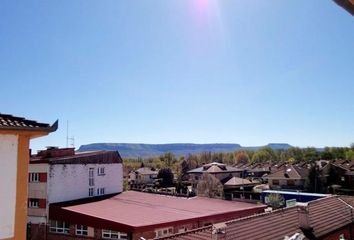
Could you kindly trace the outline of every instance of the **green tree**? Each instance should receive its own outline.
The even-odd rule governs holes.
[[[261,148],[262,151],[264,151],[268,152],[271,157],[271,161],[277,162],[279,159],[277,154],[272,148],[268,147]]]
[[[354,150],[351,149],[347,151],[345,155],[346,155],[346,159],[349,160],[354,160]]]
[[[174,176],[170,168],[163,168],[159,170],[157,177],[159,179],[161,179],[160,184],[161,187],[169,187],[173,186]]]
[[[323,192],[323,185],[321,179],[321,173],[317,164],[312,164],[309,170],[309,173],[305,183],[305,187],[306,191],[315,193],[319,193]]]
[[[326,160],[330,160],[334,159],[334,157],[333,153],[332,153],[330,148],[326,147],[325,147],[324,151],[319,155],[321,155],[321,159]]]
[[[256,151],[253,155],[251,162],[254,163],[260,163],[269,162],[273,160],[274,160],[272,155],[269,152],[269,151],[263,149],[259,149],[261,150]]]
[[[334,159],[345,159],[346,157],[346,152],[348,149],[349,148],[337,147],[333,147],[331,148],[330,149],[331,153],[332,152]]]
[[[354,142],[350,144],[350,148],[353,150],[354,150]]]
[[[280,194],[272,193],[268,195],[268,205],[272,207],[274,209],[278,209],[284,206],[285,202],[283,197]]]
[[[215,177],[212,175],[207,173],[203,173],[203,174],[197,185],[197,195],[200,196],[214,198],[222,198],[223,196],[223,186],[221,182]]]
[[[248,163],[250,159],[248,153],[242,150],[237,152],[236,153],[236,164],[241,164],[239,163],[246,164]]]
[[[304,149],[303,150],[304,160],[309,162],[317,160],[319,160],[319,154],[317,150],[315,149],[317,148],[312,147],[308,147]]]
[[[189,166],[186,160],[183,160],[180,165],[181,169],[181,173],[180,174],[179,179],[185,181],[183,180],[188,180],[188,171],[192,169],[189,168]]]
[[[291,158],[295,159],[295,162],[300,162],[304,160],[303,152],[302,152],[301,148],[297,147],[292,147],[286,150],[287,154],[288,152],[289,158]]]
[[[160,156],[160,160],[164,162],[166,167],[172,167],[172,166],[177,160],[174,154],[170,152],[169,152],[165,153],[166,154]]]

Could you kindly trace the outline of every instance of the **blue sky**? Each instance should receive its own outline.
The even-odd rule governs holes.
[[[354,18],[332,1],[314,0],[285,1],[281,0],[233,0],[229,1],[203,0],[49,1],[23,1],[1,0],[0,5],[0,64],[1,94],[0,112],[51,123],[59,119],[60,129],[47,137],[34,140],[31,145],[35,150],[49,145],[66,146],[66,120],[70,122],[70,136],[75,136],[75,146],[96,142],[172,143],[179,142],[208,143],[239,143],[243,145],[262,145],[271,142],[286,142],[296,146],[347,146],[354,141],[354,77]]]

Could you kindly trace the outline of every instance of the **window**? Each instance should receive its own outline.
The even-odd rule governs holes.
[[[180,228],[178,229],[178,233],[183,233],[187,231],[187,228],[185,227]]]
[[[279,180],[277,180],[273,179],[272,181],[273,185],[279,185]]]
[[[102,233],[102,238],[105,239],[128,239],[128,237],[127,233],[115,231],[108,230],[104,230],[103,228]]]
[[[93,178],[94,176],[94,168],[89,168],[89,178]]]
[[[50,229],[49,227],[50,232],[59,233],[68,234],[69,232],[69,225],[68,223],[54,220],[50,220]]]
[[[293,180],[287,180],[287,185],[290,186],[295,186],[295,181]]]
[[[39,182],[40,180],[40,174],[38,173],[30,173],[29,180],[29,182]]]
[[[97,170],[97,175],[100,176],[105,175],[105,168],[103,167],[99,167]]]
[[[28,203],[29,207],[30,208],[38,208],[39,206],[39,200],[37,199],[29,199],[29,205]]]
[[[173,234],[173,229],[174,228],[171,227],[167,228],[159,229],[155,230],[156,237],[163,237],[168,236]]]
[[[89,197],[95,196],[94,195],[94,188],[89,188]]]
[[[89,178],[89,186],[94,186],[94,179],[93,178]]]
[[[100,195],[104,195],[105,193],[105,188],[97,188],[97,195],[99,196]]]
[[[88,227],[83,225],[76,225],[76,235],[84,236],[88,236]]]
[[[89,186],[94,186],[94,168],[89,168]]]

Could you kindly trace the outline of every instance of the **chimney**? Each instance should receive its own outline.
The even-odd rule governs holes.
[[[309,218],[308,214],[309,215],[307,207],[303,206],[299,206],[298,209],[299,225],[300,228],[304,229],[308,229],[312,228],[310,226]]]
[[[71,156],[75,155],[75,149],[73,148],[62,148],[54,147],[50,146],[49,148],[48,146],[46,150],[44,150],[38,151],[37,155],[43,158],[49,158],[60,157]]]
[[[313,229],[311,226],[309,218],[309,212],[307,206],[299,206],[298,209],[299,224],[299,228],[302,230],[306,237],[311,237],[310,238],[311,240],[313,236]]]
[[[215,240],[226,240],[226,227],[227,227],[225,223],[217,223],[212,226],[212,239]]]

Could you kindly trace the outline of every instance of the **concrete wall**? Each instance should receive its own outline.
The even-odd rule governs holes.
[[[89,197],[89,180],[89,168],[94,168],[94,187],[93,185],[95,197],[97,188],[105,188],[105,194],[117,193],[123,191],[123,172],[122,163],[116,163],[114,164],[57,164],[49,166],[48,183],[48,203],[51,203],[67,201]],[[105,167],[105,175],[98,175],[97,172],[98,167]]]
[[[2,170],[0,176],[0,229],[0,239],[6,238],[10,238],[14,236],[15,213],[16,205],[16,197],[17,169],[18,147],[18,136],[14,135],[0,135],[0,164]]]

